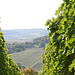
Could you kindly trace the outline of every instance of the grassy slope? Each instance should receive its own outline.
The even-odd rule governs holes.
[[[40,48],[30,48],[32,49],[28,49],[25,51],[11,54],[12,57],[15,62],[18,63],[18,62],[21,63],[21,64],[26,66],[27,67],[34,67],[32,68],[36,71],[38,71],[42,68],[42,64],[41,55],[46,51]]]

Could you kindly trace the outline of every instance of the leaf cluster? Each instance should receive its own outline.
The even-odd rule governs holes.
[[[15,63],[11,57],[12,56],[8,56],[6,47],[5,46],[5,42],[3,34],[0,29],[0,75],[23,75],[16,64]]]
[[[47,47],[44,49],[46,49],[46,53],[45,51],[44,55],[42,55],[43,62],[42,71],[42,72],[38,74],[40,75],[74,75],[74,71],[75,57],[75,0],[64,0],[64,1],[56,11],[55,15],[57,15],[57,18],[52,18],[52,21],[51,19],[47,20],[46,24],[45,25],[49,27],[47,28],[50,32],[49,31],[48,37],[50,37],[50,42],[49,42]]]

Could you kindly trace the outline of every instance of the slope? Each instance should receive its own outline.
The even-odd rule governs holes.
[[[13,59],[16,63],[21,63],[21,65],[23,65],[27,67],[34,67],[32,68],[36,71],[38,71],[42,68],[42,64],[41,55],[46,51],[44,49],[40,48],[29,48],[31,49],[27,49],[26,51],[14,53],[12,54],[11,55]],[[37,66],[38,66],[38,67],[37,68]]]

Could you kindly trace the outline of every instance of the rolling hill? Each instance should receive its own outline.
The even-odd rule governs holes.
[[[47,35],[49,32],[45,29],[14,29],[12,30],[2,30],[3,33],[5,37],[6,42],[7,41],[15,41],[13,40],[18,41],[16,40],[20,41],[18,40],[25,41],[33,41],[33,39],[43,36]]]

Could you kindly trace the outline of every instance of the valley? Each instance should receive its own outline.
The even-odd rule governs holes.
[[[2,30],[3,33],[5,37],[6,43],[6,47],[9,55],[12,57],[16,64],[18,63],[22,65],[20,66],[24,66],[25,68],[32,67],[36,73],[37,72],[40,71],[42,68],[42,61],[41,57],[43,53],[44,55],[45,49],[46,44],[48,44],[49,40],[47,40],[47,36],[48,32],[46,29],[21,29],[23,30],[19,29],[17,30]]]

